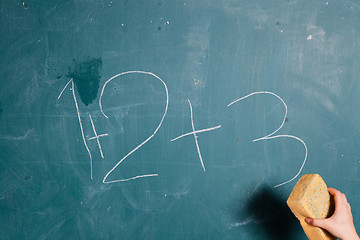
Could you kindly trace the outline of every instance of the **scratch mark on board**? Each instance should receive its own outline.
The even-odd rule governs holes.
[[[26,135],[20,136],[0,136],[0,139],[9,140],[24,140],[28,138],[30,134],[35,130],[33,129],[28,130],[25,134]]]

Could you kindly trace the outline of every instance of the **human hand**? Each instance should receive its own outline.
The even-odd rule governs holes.
[[[339,191],[333,188],[328,188],[329,193],[334,196],[335,206],[335,210],[334,214],[330,217],[325,219],[316,219],[306,218],[306,222],[311,225],[322,228],[326,230],[331,234],[336,237],[342,240],[360,240],[360,239],[357,233],[353,222],[353,218],[350,205],[347,200],[345,195]]]

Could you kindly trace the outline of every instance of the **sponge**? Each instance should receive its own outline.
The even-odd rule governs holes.
[[[321,177],[317,174],[306,174],[301,177],[296,184],[293,189],[287,201],[287,204],[293,213],[299,220],[302,227],[307,236],[311,240],[331,240],[336,238],[326,231],[320,228],[316,227],[310,225],[305,222],[305,218],[309,217],[312,218],[325,218],[329,217],[333,214],[334,210],[334,202],[327,190],[327,186]]]

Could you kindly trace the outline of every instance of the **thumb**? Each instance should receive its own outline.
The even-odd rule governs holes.
[[[309,224],[316,227],[324,228],[326,229],[328,225],[328,220],[326,219],[322,219],[310,218],[306,218],[305,221]]]

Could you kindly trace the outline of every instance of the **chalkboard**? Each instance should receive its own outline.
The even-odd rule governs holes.
[[[88,0],[20,1],[0,1],[0,230],[0,239],[307,239],[301,227],[286,205],[286,200],[299,177],[307,173],[319,173],[328,185],[343,190],[351,204],[356,225],[360,231],[360,43],[360,4],[354,0],[305,1],[215,0],[132,0],[104,1]]]

